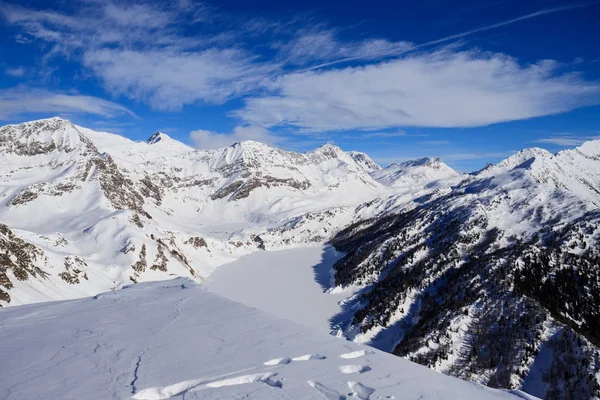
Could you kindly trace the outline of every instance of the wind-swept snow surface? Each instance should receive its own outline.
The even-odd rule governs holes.
[[[86,299],[13,307],[0,312],[0,397],[4,399],[188,399],[343,399],[356,397],[362,399],[500,399],[520,399],[524,395],[489,389],[443,375],[394,356],[377,351],[366,352],[360,359],[361,368],[348,367],[341,355],[366,350],[363,346],[314,333],[309,329],[220,297],[184,278],[169,281],[139,284]],[[276,358],[286,362],[273,362]]]

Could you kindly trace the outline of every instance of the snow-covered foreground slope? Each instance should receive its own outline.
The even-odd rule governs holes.
[[[530,398],[520,393],[510,393],[482,387],[437,373],[397,357],[325,335],[316,334],[309,329],[222,298],[187,279],[179,278],[169,281],[140,284],[84,299],[15,307],[0,312],[0,397],[7,399],[187,399],[337,399],[353,398],[357,399],[490,400]]]

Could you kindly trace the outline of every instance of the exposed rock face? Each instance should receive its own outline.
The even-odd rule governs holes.
[[[71,284],[77,284],[81,283],[81,279],[89,280],[85,270],[88,265],[83,258],[76,256],[73,257],[69,256],[65,258],[64,267],[65,265],[65,271],[60,273],[59,276],[65,281]]]
[[[48,274],[42,269],[46,260],[44,252],[35,246],[26,242],[17,236],[5,225],[0,223],[0,300],[10,304],[11,298],[8,291],[14,287],[13,279],[21,281],[25,281],[31,277],[45,278]]]
[[[192,245],[195,248],[202,248],[200,247],[208,248],[208,246],[205,239],[201,237],[191,237],[185,242],[183,243]]]

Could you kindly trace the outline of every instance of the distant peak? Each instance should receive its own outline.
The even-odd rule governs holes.
[[[343,152],[343,150],[339,147],[330,143],[325,143],[314,150],[310,153],[319,154],[326,154],[332,156],[336,156]]]
[[[54,116],[54,117],[47,118],[25,122],[22,124],[43,124],[47,123],[54,124],[66,124],[64,123],[72,124],[72,122],[66,119],[62,118],[58,116]]]
[[[270,146],[264,143],[252,140],[244,140],[233,143],[230,147],[270,147]]]
[[[146,143],[151,144],[155,144],[166,138],[170,138],[165,134],[159,131],[157,131],[146,140]]]
[[[316,150],[320,149],[327,150],[341,151],[341,149],[337,146],[330,143],[326,143],[322,145]]]
[[[424,166],[441,163],[442,162],[440,158],[432,157],[424,157],[422,158],[415,159],[413,160],[409,160],[402,163],[400,165],[408,167],[409,166]]]

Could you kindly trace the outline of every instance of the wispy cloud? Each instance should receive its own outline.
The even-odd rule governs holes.
[[[296,132],[391,129],[405,126],[440,127],[473,127],[558,113],[600,102],[600,85],[574,74],[560,75],[554,62],[548,61],[525,65],[503,54],[489,54],[448,48],[430,52],[423,51],[425,47],[456,40],[469,35],[545,15],[593,4],[583,3],[547,9],[420,44],[376,38],[343,41],[338,30],[317,22],[300,18],[282,22],[253,19],[232,23],[216,10],[189,0],[168,3],[120,2],[112,0],[90,0],[79,4],[70,14],[44,9],[32,9],[0,2],[0,12],[8,23],[22,28],[17,40],[22,43],[34,40],[49,49],[44,56],[48,63],[58,57],[81,63],[83,71],[97,78],[108,92],[149,104],[153,109],[175,111],[192,104],[220,104],[233,99],[244,99],[244,105],[232,114],[243,124],[259,127],[284,126]],[[266,39],[258,46],[247,37]],[[344,67],[337,66],[347,61],[360,61]],[[199,32],[191,36],[188,30],[191,26]],[[385,133],[370,137],[392,137]]]
[[[364,138],[388,138],[399,137],[408,136],[408,133],[403,130],[396,130],[398,131],[388,132],[378,132],[366,133],[361,136]]]
[[[571,134],[563,133],[558,133],[560,134],[555,134],[550,137],[543,138],[533,141],[536,143],[549,144],[558,146],[569,147],[579,146],[587,141],[600,139],[600,136],[596,135],[586,136],[576,136]]]
[[[389,57],[402,55],[411,51],[415,51],[423,48],[448,42],[455,41],[474,34],[498,28],[516,23],[522,21],[549,14],[556,13],[573,9],[587,7],[598,3],[598,1],[592,1],[594,2],[578,3],[558,7],[543,9],[535,12],[474,29],[458,33],[419,44],[413,44],[396,50],[396,52],[390,52],[384,55]],[[361,60],[361,57],[351,56],[313,66],[308,70],[314,70],[333,66],[338,64]]]
[[[598,4],[598,1],[591,1],[593,2],[575,3],[563,6],[543,9],[538,11],[513,18],[496,23],[484,26],[474,29],[451,35],[424,43],[418,45],[415,48],[423,47],[438,44],[455,40],[478,33],[498,28],[541,16],[590,6]]]
[[[106,117],[112,117],[124,114],[135,116],[133,112],[121,105],[95,97],[78,95],[55,93],[39,89],[38,90],[25,88],[13,88],[9,89],[0,90],[0,119],[6,119],[26,113],[79,113],[100,115]]]

